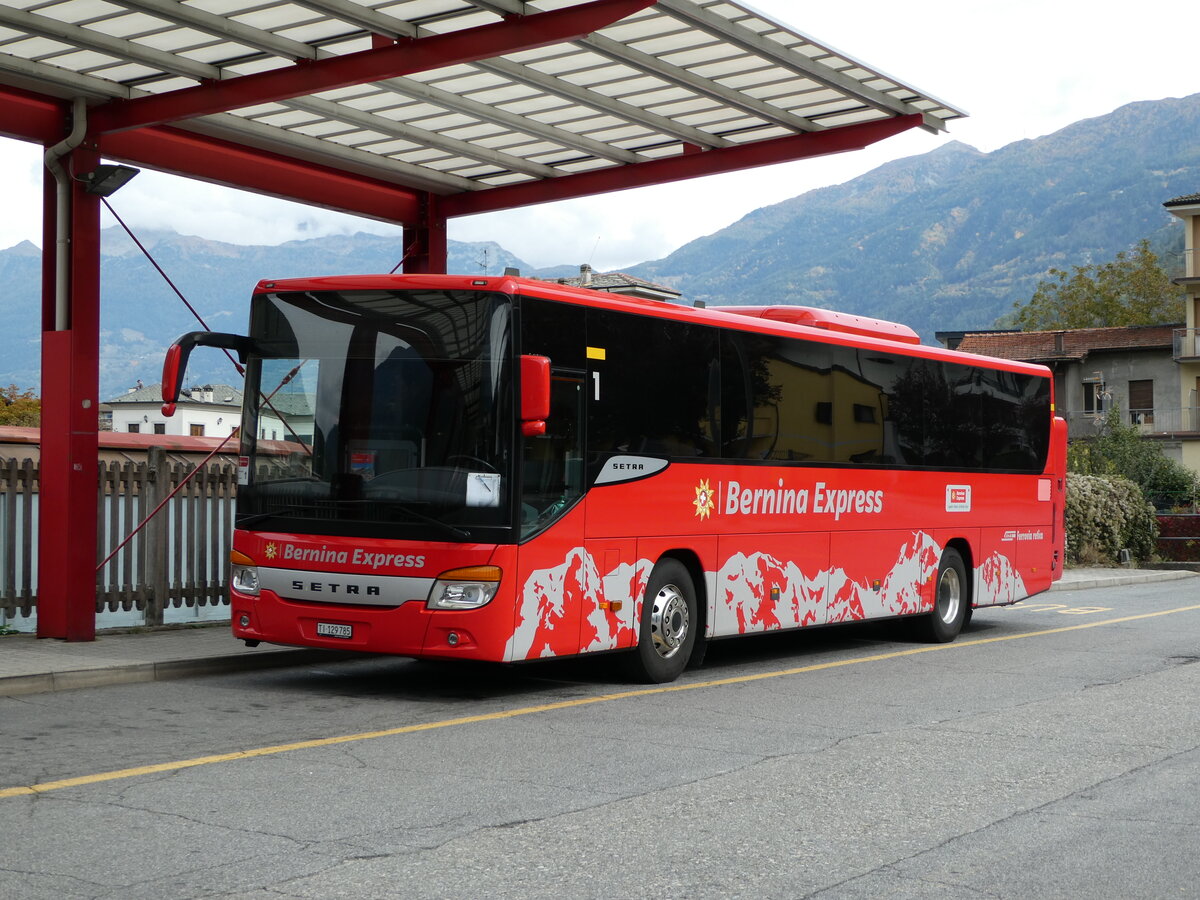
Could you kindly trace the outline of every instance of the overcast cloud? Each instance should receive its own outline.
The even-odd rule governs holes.
[[[1179,41],[1198,25],[1192,5],[1173,0],[1144,0],[1138,4],[1076,0],[1012,0],[1003,4],[979,4],[957,0],[918,0],[908,4],[863,0],[852,3],[803,3],[798,0],[759,0],[750,4],[806,34],[968,113],[970,118],[950,122],[948,135],[910,131],[863,151],[669,185],[452,220],[449,237],[459,240],[493,240],[534,266],[587,262],[604,271],[663,256],[686,242],[729,225],[751,211],[819,187],[844,182],[891,159],[925,153],[954,138],[988,152],[1017,140],[1048,134],[1076,120],[1105,114],[1129,102],[1185,96],[1200,91],[1200,68]],[[399,227],[145,171],[110,201],[133,229],[163,228],[236,243],[278,243],[293,239],[359,231],[399,234]],[[40,245],[41,151],[37,146],[0,138],[0,159],[24,176],[10,180],[0,221],[0,248],[28,239]]]

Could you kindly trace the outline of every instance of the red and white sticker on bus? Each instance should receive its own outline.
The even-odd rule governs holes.
[[[947,512],[970,512],[972,507],[972,490],[970,485],[946,485],[946,503],[945,508]]]

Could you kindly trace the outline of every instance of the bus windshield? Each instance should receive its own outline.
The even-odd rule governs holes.
[[[503,540],[511,528],[514,431],[510,298],[487,292],[426,290],[296,291],[255,297],[250,326],[255,350],[248,360],[237,527],[335,535],[367,535],[419,540]]]

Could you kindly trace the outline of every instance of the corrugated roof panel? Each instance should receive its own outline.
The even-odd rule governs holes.
[[[141,65],[129,63],[114,65],[105,65],[89,70],[81,70],[92,76],[109,80],[120,83],[126,83],[133,82],[148,76],[154,75],[156,70]]]
[[[246,75],[289,67],[289,62],[273,57],[252,57],[224,67],[224,72],[240,75]]]
[[[308,124],[299,125],[289,129],[298,133],[316,137],[327,137],[337,134],[343,134],[354,129],[349,126],[334,120],[319,120]]]
[[[503,173],[480,181],[494,187],[498,187],[523,183],[527,183],[533,179],[517,173]]]
[[[535,155],[528,155],[525,158],[532,162],[536,162],[548,166],[556,166],[579,158],[578,152],[560,148],[552,152],[548,152]]]
[[[468,141],[477,144],[481,147],[495,149],[502,146],[518,143],[527,137],[503,128],[493,123],[479,122],[474,124],[455,129],[451,129],[444,132],[445,136],[464,141]]]
[[[723,133],[726,138],[735,143],[740,144],[750,143],[789,136],[792,132],[782,127],[765,124],[748,127],[744,130],[735,130]]]
[[[340,133],[331,133],[325,136],[327,140],[347,146],[357,146],[380,142],[388,136],[378,132],[359,129],[349,129]]]
[[[127,14],[113,16],[100,20],[90,22],[88,27],[100,33],[115,37],[130,38],[142,35],[147,35],[171,27],[163,19],[154,17],[137,11],[123,11]],[[210,41],[214,40],[213,36],[205,35],[206,39]]]
[[[274,127],[283,128],[293,128],[303,123],[316,121],[317,117],[310,112],[299,110],[284,110],[265,115],[252,117],[254,121]]]
[[[20,40],[16,40],[4,45],[2,49],[4,53],[27,59],[41,59],[49,56],[73,51],[74,47],[68,42],[34,36]]]
[[[611,168],[613,164],[606,160],[592,159],[578,159],[580,160],[564,163],[558,167],[563,173],[579,173]]]
[[[110,55],[90,50],[76,50],[70,52],[54,55],[53,64],[74,71],[79,71],[122,63],[124,61]]]
[[[138,87],[152,93],[166,93],[175,90],[179,90],[193,86],[195,84],[194,80],[170,76],[166,76],[150,81],[138,81]]]
[[[410,152],[418,146],[411,142],[400,139],[394,139],[384,140],[371,144],[367,148],[370,152],[382,155],[397,156]]]
[[[174,52],[204,46],[222,46],[226,51],[224,59],[244,55],[254,51],[250,47],[220,40],[211,35],[188,28],[173,28],[164,30],[146,31],[128,37],[132,42],[139,45],[167,52]]]
[[[335,25],[342,31],[348,30],[346,24],[320,15],[300,5],[289,3],[255,6],[242,6],[237,15],[237,20],[242,24],[252,27],[279,33],[288,28],[292,28],[315,22],[322,22],[328,25]]]

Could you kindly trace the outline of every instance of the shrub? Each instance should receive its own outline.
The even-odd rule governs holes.
[[[1076,564],[1117,563],[1120,549],[1129,549],[1136,560],[1145,561],[1153,556],[1158,535],[1158,526],[1153,505],[1147,501],[1138,485],[1124,477],[1071,474],[1067,477],[1065,534],[1067,563]]]

